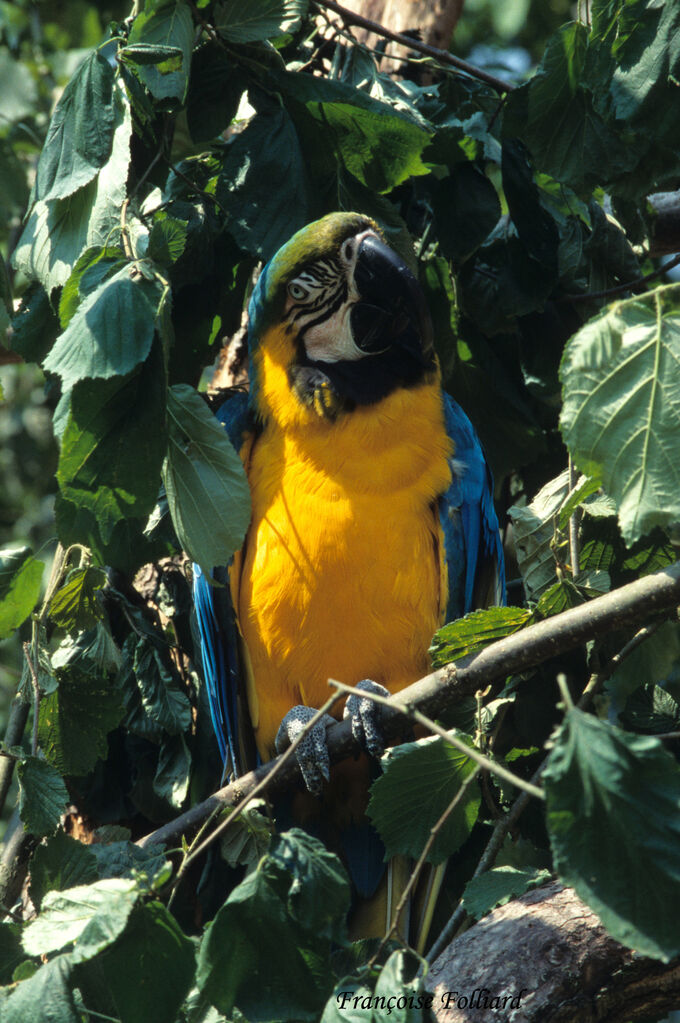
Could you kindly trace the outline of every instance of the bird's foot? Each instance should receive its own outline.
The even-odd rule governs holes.
[[[329,780],[330,761],[326,739],[326,728],[331,724],[335,723],[335,719],[326,714],[302,739],[295,752],[304,782],[308,790],[315,795],[320,794],[324,782]],[[275,739],[277,753],[283,753],[297,738],[317,712],[314,708],[299,705],[292,708],[283,718]]]
[[[378,758],[384,753],[385,747],[384,738],[379,726],[379,704],[367,697],[362,697],[356,694],[351,694],[346,702],[343,717],[350,717],[353,736],[358,743],[373,757]],[[384,686],[369,679],[364,679],[354,688],[385,697],[389,697],[390,693]]]

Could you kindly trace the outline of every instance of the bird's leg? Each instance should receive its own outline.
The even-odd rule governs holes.
[[[355,739],[371,756],[378,758],[383,755],[385,748],[384,738],[379,727],[379,707],[377,703],[369,698],[351,694],[346,702],[343,714],[344,718],[350,717],[351,721],[352,733]],[[384,697],[389,697],[390,693],[384,686],[369,679],[364,679],[357,684],[355,688]]]
[[[314,795],[320,794],[324,780],[329,781],[330,762],[326,738],[326,730],[329,725],[335,723],[335,719],[326,714],[302,739],[296,750],[296,757],[307,789]],[[283,753],[297,738],[317,712],[316,709],[297,704],[283,718],[275,739],[277,753]]]
[[[311,408],[322,418],[334,421],[344,406],[344,400],[336,391],[327,375],[317,367],[293,365],[289,371],[289,378],[293,392],[301,403]]]
[[[321,791],[323,782],[329,780],[330,761],[326,739],[326,728],[336,721],[329,715],[325,715],[302,740],[296,750],[297,760],[307,789],[317,796]],[[369,698],[351,694],[346,703],[342,717],[351,719],[352,732],[355,739],[368,754],[377,758],[384,753],[384,740],[378,725],[378,705]],[[276,751],[281,754],[295,740],[317,712],[314,708],[299,705],[294,707],[284,716],[275,739]],[[386,697],[390,695],[388,689],[366,678],[358,683],[356,688]]]

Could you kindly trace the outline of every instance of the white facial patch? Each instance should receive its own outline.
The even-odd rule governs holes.
[[[354,271],[361,242],[367,236],[377,236],[371,229],[344,240],[337,257],[317,261],[304,270],[288,284],[288,294],[285,309],[288,321],[301,335],[307,355],[312,360],[332,363],[342,361],[358,361],[368,355],[354,343],[351,326],[351,309],[361,297],[354,284]]]

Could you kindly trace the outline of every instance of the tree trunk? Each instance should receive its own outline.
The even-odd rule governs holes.
[[[584,905],[572,889],[565,889],[557,882],[531,892],[492,912],[458,938],[436,959],[426,979],[426,987],[434,997],[432,1012],[438,1023],[487,1023],[492,1019],[528,1023],[625,1023],[645,1018],[657,1019],[680,1004],[680,963],[663,964],[636,955],[609,936],[593,912]]]

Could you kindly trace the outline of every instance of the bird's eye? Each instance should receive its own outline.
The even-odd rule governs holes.
[[[342,256],[345,261],[350,262],[353,256],[354,246],[353,239],[349,239],[344,242],[342,249]]]
[[[307,289],[297,282],[293,281],[288,286],[289,295],[296,301],[303,301],[308,295]]]

